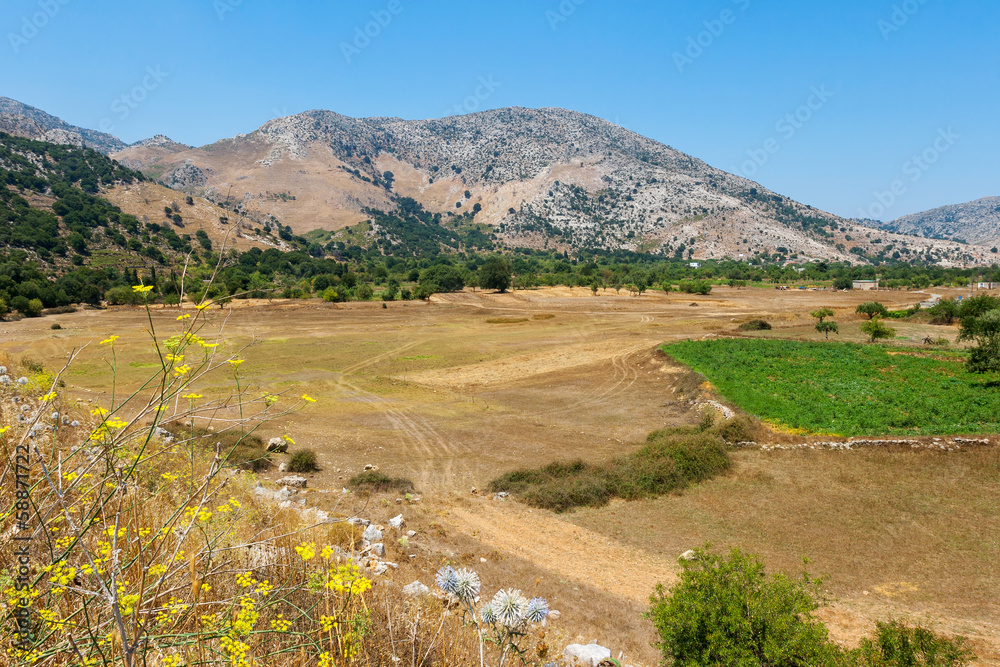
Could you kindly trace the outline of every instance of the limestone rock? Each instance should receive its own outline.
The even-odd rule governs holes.
[[[425,585],[419,581],[416,580],[402,588],[403,594],[409,597],[418,597],[425,596],[430,594],[430,589]]]
[[[294,475],[290,475],[277,480],[276,483],[282,485],[298,489],[306,488],[308,482],[306,478]]]
[[[381,541],[383,538],[383,532],[373,525],[368,525],[363,534],[363,539],[370,543],[375,543]]]
[[[611,658],[611,650],[605,647],[595,644],[582,645],[580,644],[569,644],[564,651],[564,655],[566,662],[570,665],[574,665],[582,667],[597,667],[603,660]]]
[[[288,442],[283,438],[277,437],[269,439],[267,446],[267,451],[271,453],[283,453],[287,452],[288,446]]]
[[[391,519],[389,521],[390,526],[395,529],[401,530],[405,522],[402,513]]]

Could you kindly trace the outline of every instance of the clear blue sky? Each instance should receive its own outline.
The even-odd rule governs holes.
[[[1000,4],[992,0],[840,0],[820,3],[785,0],[536,0],[479,1],[381,0],[270,2],[259,0],[4,0],[0,13],[0,94],[28,103],[80,126],[99,128],[102,123],[127,142],[162,133],[195,146],[254,129],[273,117],[322,107],[352,116],[439,117],[459,111],[509,106],[569,108],[597,115],[684,151],[725,170],[741,172],[775,191],[837,214],[856,217],[899,181],[883,219],[1000,193],[1000,125],[995,117],[1000,106]],[[370,24],[369,44],[355,35],[377,18],[387,25]],[[119,100],[138,86],[141,102]],[[909,161],[927,151],[933,163]],[[780,120],[799,112],[795,123]]]

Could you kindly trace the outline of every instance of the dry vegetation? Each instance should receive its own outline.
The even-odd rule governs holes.
[[[649,624],[639,617],[656,582],[672,582],[678,554],[709,541],[720,550],[735,546],[761,555],[769,569],[798,574],[807,555],[810,573],[827,575],[831,604],[823,612],[836,638],[849,643],[870,633],[873,622],[894,616],[929,621],[941,631],[969,635],[984,664],[1000,664],[1000,608],[997,603],[1000,465],[996,444],[971,451],[734,451],[730,472],[672,495],[559,514],[468,494],[503,472],[578,458],[592,465],[635,453],[650,431],[696,425],[713,390],[656,349],[661,342],[724,334],[820,341],[808,312],[824,305],[834,308],[843,340],[863,341],[853,309],[872,295],[717,289],[710,297],[650,294],[640,298],[561,288],[499,295],[469,292],[435,297],[432,303],[351,304],[251,303],[226,312],[230,349],[253,344],[244,351],[246,379],[253,391],[315,396],[321,407],[269,424],[258,432],[263,439],[286,434],[318,454],[320,471],[308,474],[310,488],[340,491],[368,464],[377,464],[388,479],[411,479],[421,502],[408,504],[401,484],[391,491],[374,478],[369,493],[350,495],[377,522],[403,511],[417,535],[408,545],[389,544],[389,557],[402,563],[391,579],[399,586],[419,577],[425,584],[441,562],[472,565],[492,586],[509,585],[546,597],[563,614],[547,643],[597,639],[640,665],[658,661]],[[75,313],[3,325],[1,351],[56,367],[72,347],[117,332],[120,387],[133,386],[148,373],[146,316],[128,309]],[[89,349],[65,376],[64,396],[84,409],[107,401],[109,370]],[[957,329],[901,321],[895,346],[917,345],[927,334],[954,339]],[[890,308],[905,308],[927,295],[897,292],[878,295]],[[740,335],[737,326],[756,317],[772,323],[773,330]],[[308,493],[309,504],[333,511],[333,494]],[[173,322],[181,311],[169,308],[152,314],[158,326]],[[789,433],[769,433],[773,442],[800,442],[809,439]],[[259,473],[265,483],[280,476],[275,470]],[[206,383],[203,393],[221,392],[224,386]],[[497,326],[488,320],[519,320]]]

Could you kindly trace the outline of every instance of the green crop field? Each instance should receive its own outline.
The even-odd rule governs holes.
[[[725,397],[748,412],[775,425],[811,432],[846,436],[951,434],[997,432],[1000,428],[1000,387],[995,378],[972,375],[964,369],[964,355],[844,343],[809,343],[779,340],[726,340],[690,341],[662,346],[663,351],[706,377]]]

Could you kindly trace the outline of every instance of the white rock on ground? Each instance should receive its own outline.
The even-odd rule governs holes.
[[[386,554],[384,544],[381,542],[377,542],[372,544],[370,550],[373,555],[380,558],[384,558]]]
[[[282,453],[287,452],[288,447],[288,443],[285,439],[278,437],[269,439],[267,446],[267,451],[274,453]]]
[[[277,480],[277,484],[294,488],[305,488],[308,482],[306,478],[294,475],[290,475]]]
[[[401,513],[395,517],[391,518],[389,522],[390,526],[398,530],[401,529],[405,522]]]
[[[425,585],[419,581],[415,581],[402,588],[404,595],[411,597],[418,597],[428,595],[430,594],[430,589]]]
[[[383,532],[373,525],[369,525],[365,530],[363,534],[363,539],[370,543],[380,542],[383,537]]]
[[[564,650],[564,657],[569,665],[578,665],[582,667],[596,667],[601,662],[606,659],[611,658],[611,650],[605,647],[595,644],[582,645],[580,644],[570,644]]]

